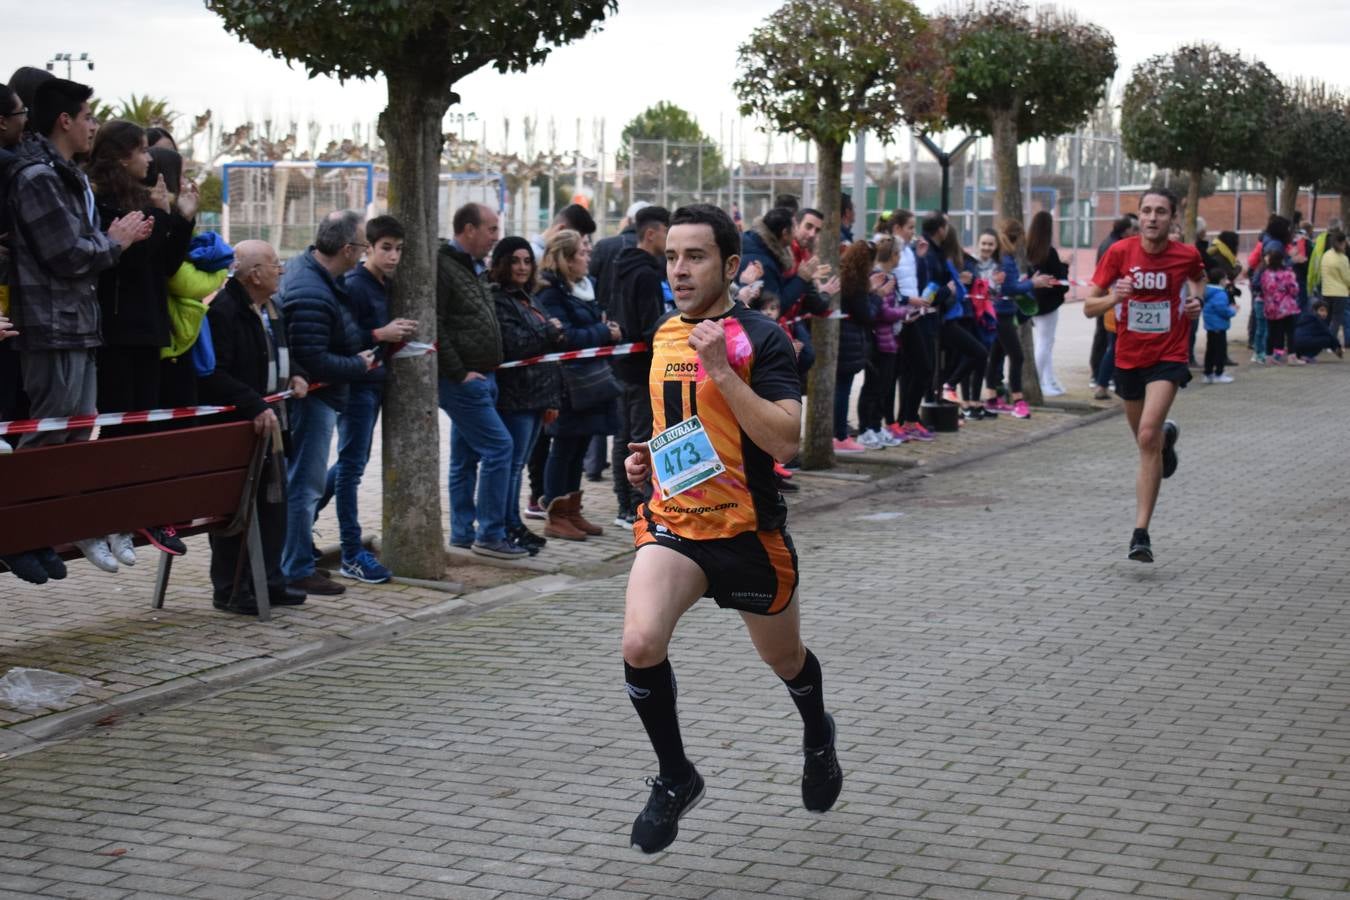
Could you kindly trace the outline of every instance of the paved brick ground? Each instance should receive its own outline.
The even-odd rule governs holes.
[[[445,602],[452,594],[405,584],[372,586],[346,581],[347,593],[339,598],[311,598],[304,606],[274,611],[273,623],[261,627],[254,619],[217,612],[211,607],[206,538],[189,539],[189,554],[176,562],[164,610],[149,609],[157,557],[143,550],[139,564],[110,577],[82,561],[71,564],[69,578],[41,586],[28,585],[9,575],[0,575],[0,611],[7,625],[0,636],[0,674],[15,666],[54,670],[84,678],[85,684],[65,708],[104,702],[175,679],[194,678],[228,665],[293,653],[321,641],[348,638],[366,628],[407,619]],[[1007,419],[980,423],[932,444],[894,448],[869,455],[869,462],[851,462],[829,477],[805,474],[795,479],[802,489],[791,501],[797,505],[826,497],[849,482],[833,475],[854,479],[878,478],[898,471],[899,465],[929,464],[997,447],[1062,426],[1077,416],[1063,411],[1044,411],[1027,421]],[[578,543],[554,541],[526,567],[508,563],[491,569],[467,551],[453,550],[447,576],[471,590],[554,570],[584,576],[631,552],[631,532],[610,525],[617,510],[608,478],[602,483],[584,482],[587,513],[607,530],[603,536]],[[361,510],[368,535],[378,533],[381,510],[380,458],[377,450],[362,486]],[[22,710],[0,705],[0,729],[48,714],[52,709]],[[316,529],[320,545],[336,542],[337,527],[332,506],[322,514]],[[448,420],[442,415],[442,459],[448,459]],[[448,523],[448,501],[442,496],[442,508]],[[0,730],[0,751],[6,747]]]
[[[623,692],[617,649],[624,579],[463,618],[406,639],[102,730],[5,763],[0,778],[0,897],[340,898],[889,896],[1172,897],[1350,897],[1350,727],[1344,683],[1350,666],[1346,542],[1350,489],[1330,466],[1346,437],[1336,410],[1350,367],[1250,372],[1236,386],[1193,387],[1180,401],[1182,470],[1166,486],[1153,532],[1160,563],[1148,567],[1123,560],[1131,520],[1133,455],[1118,418],[796,522],[808,642],[822,659],[848,781],[836,811],[813,817],[798,806],[799,726],[786,692],[753,656],[737,618],[702,603],[689,615],[673,649],[689,751],[709,781],[708,801],[685,820],[671,852],[647,861],[627,847],[627,828],[643,799],[652,756]]]

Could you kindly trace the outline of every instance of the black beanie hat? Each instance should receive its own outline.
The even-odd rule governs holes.
[[[503,258],[513,255],[517,250],[524,249],[529,251],[532,262],[537,265],[537,260],[535,260],[533,247],[527,239],[519,236],[508,236],[501,239],[495,246],[491,255],[491,268],[495,269]]]

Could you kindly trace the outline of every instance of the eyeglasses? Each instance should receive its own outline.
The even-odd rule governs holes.
[[[371,246],[369,243],[361,242],[348,242],[348,246],[353,246],[362,249],[362,250],[367,249]]]
[[[252,268],[255,270],[261,268],[270,268],[276,271],[283,271],[285,267],[281,262],[261,262],[256,264]]]
[[[7,113],[0,113],[0,118],[27,116],[30,112],[29,108],[25,106],[13,112]]]

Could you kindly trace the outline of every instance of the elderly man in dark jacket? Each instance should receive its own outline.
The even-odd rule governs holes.
[[[450,418],[452,427],[449,472],[451,543],[481,555],[503,559],[520,559],[529,555],[526,549],[508,540],[505,521],[515,443],[497,409],[498,389],[494,371],[503,359],[502,338],[489,288],[481,276],[486,268],[482,262],[499,238],[499,216],[485,205],[470,203],[456,211],[453,221],[454,239],[440,246],[436,262],[439,406]]]
[[[290,353],[314,383],[323,382],[329,387],[291,402],[290,412],[293,452],[289,463],[287,529],[282,568],[289,585],[311,594],[332,595],[344,593],[344,587],[314,570],[312,527],[318,503],[325,489],[328,457],[337,417],[346,405],[350,382],[360,378],[375,364],[373,350],[362,350],[363,339],[338,278],[356,265],[367,246],[361,231],[362,216],[350,210],[331,213],[319,226],[314,245],[288,263],[279,294],[285,316]]]
[[[304,591],[288,587],[280,564],[287,526],[286,477],[279,439],[285,430],[283,406],[265,403],[264,397],[289,387],[302,399],[308,391],[308,379],[290,358],[282,315],[272,302],[283,269],[273,248],[261,240],[243,241],[235,247],[235,272],[211,303],[207,314],[217,363],[212,373],[198,380],[199,395],[205,403],[235,406],[234,419],[252,420],[256,433],[275,436],[260,479],[254,508],[259,527],[271,606],[297,605],[305,600]],[[237,593],[231,593],[241,554],[246,554],[245,534],[227,537],[211,536],[211,574],[214,607],[228,612],[257,615],[257,605],[252,582],[244,578]]]

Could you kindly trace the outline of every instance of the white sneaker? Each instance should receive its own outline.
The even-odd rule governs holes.
[[[865,449],[874,450],[882,449],[883,445],[880,436],[874,430],[868,430],[859,435],[857,440]]]
[[[1042,392],[1044,396],[1050,397],[1061,396],[1067,392],[1062,387],[1055,385],[1051,385],[1049,386],[1042,386]]]
[[[138,560],[134,548],[132,534],[109,534],[106,539],[112,554],[121,565],[134,566]]]
[[[1205,374],[1202,379],[1204,384],[1213,384],[1214,382],[1215,376],[1211,374]]]
[[[876,433],[880,442],[883,447],[888,447],[901,446],[904,442],[895,437],[888,429],[884,428],[874,433]]]
[[[74,542],[74,546],[78,548],[88,561],[97,568],[106,572],[115,573],[119,571],[119,566],[105,537],[98,537]]]
[[[1226,384],[1234,383],[1234,378],[1225,373],[1211,376],[1212,380],[1211,383]]]

